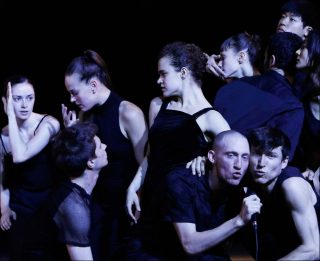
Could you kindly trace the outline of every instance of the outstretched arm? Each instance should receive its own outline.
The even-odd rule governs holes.
[[[224,223],[216,228],[200,232],[198,232],[195,224],[191,223],[173,223],[183,247],[186,253],[191,254],[196,254],[204,251],[218,244],[229,237],[245,225],[251,220],[251,216],[255,213],[259,213],[261,206],[260,199],[255,195],[251,195],[244,199],[240,214]]]

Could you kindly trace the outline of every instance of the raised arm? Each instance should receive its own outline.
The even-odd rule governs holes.
[[[288,205],[291,209],[291,213],[296,227],[297,232],[301,239],[301,244],[295,249],[285,256],[279,260],[320,260],[319,247],[319,229],[315,210],[314,205],[316,201],[316,197],[310,185],[303,179],[294,177],[286,180],[282,185],[282,188],[284,192]]]
[[[35,135],[26,141],[22,136],[22,134],[19,129],[13,105],[13,101],[11,84],[9,82],[8,86],[7,99],[3,99],[3,101],[8,118],[8,125],[9,139],[11,146],[11,150],[13,162],[17,163],[26,161],[38,153],[48,144],[50,140],[60,129],[60,125],[58,121],[54,118],[50,116],[46,117],[41,124],[38,129]],[[30,135],[28,132],[23,135]]]

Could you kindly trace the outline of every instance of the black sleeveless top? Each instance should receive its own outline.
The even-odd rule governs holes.
[[[262,199],[263,205],[260,216],[258,214],[258,222],[260,230],[261,256],[260,255],[261,260],[275,260],[287,254],[294,249],[300,244],[300,240],[289,208],[288,208],[286,200],[281,186],[284,181],[292,177],[298,177],[304,179],[299,170],[296,168],[288,166],[281,172],[270,195],[270,199],[264,199],[262,195],[257,194]],[[316,213],[319,205],[318,201],[315,206]]]
[[[161,189],[166,174],[173,168],[178,165],[185,164],[197,156],[206,155],[210,147],[210,143],[206,141],[204,134],[196,121],[196,119],[210,110],[214,109],[211,107],[205,108],[192,115],[179,111],[166,109],[169,102],[164,102],[161,107],[149,132],[149,138],[150,152],[148,162],[148,167],[142,193],[142,197],[143,211],[147,211],[148,206],[157,205],[157,203],[152,201],[152,196],[164,194]]]
[[[14,206],[18,205],[32,209],[36,209],[45,199],[47,194],[54,184],[53,168],[50,162],[50,143],[41,151],[30,159],[20,163],[13,163],[12,155],[7,152],[0,134],[2,145],[5,151],[4,160],[4,179],[3,183],[4,187],[10,189],[10,204],[15,210]],[[47,115],[45,115],[41,120],[35,130],[34,135],[41,123]],[[42,192],[44,196],[41,196]]]
[[[93,192],[93,197],[98,200],[110,204],[116,208],[123,207],[126,194],[126,190],[133,178],[137,170],[138,166],[136,161],[132,143],[122,134],[119,123],[119,107],[123,99],[112,91],[106,102],[102,105],[96,107],[84,114],[84,120],[90,121],[94,123],[98,126],[98,135],[103,143],[107,144],[108,165],[101,170],[98,180]]]

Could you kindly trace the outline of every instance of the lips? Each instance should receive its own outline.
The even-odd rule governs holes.
[[[265,172],[261,171],[255,171],[255,176],[260,177],[264,176],[265,174]]]

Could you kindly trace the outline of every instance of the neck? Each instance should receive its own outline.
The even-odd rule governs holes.
[[[284,70],[279,68],[273,67],[269,69],[278,73],[283,76],[285,76]]]
[[[215,170],[216,169],[211,169],[209,173],[209,185],[212,191],[215,192],[216,192],[226,187],[226,183],[219,179],[218,175]]]
[[[99,92],[98,101],[98,105],[100,105],[104,104],[109,97],[111,92],[110,89],[106,88],[108,87],[101,86],[100,88],[101,88]]]
[[[97,171],[89,170],[85,170],[85,171],[81,177],[71,179],[71,183],[72,182],[78,185],[84,189],[89,195],[91,194],[94,187],[96,183],[98,176],[99,172]]]

